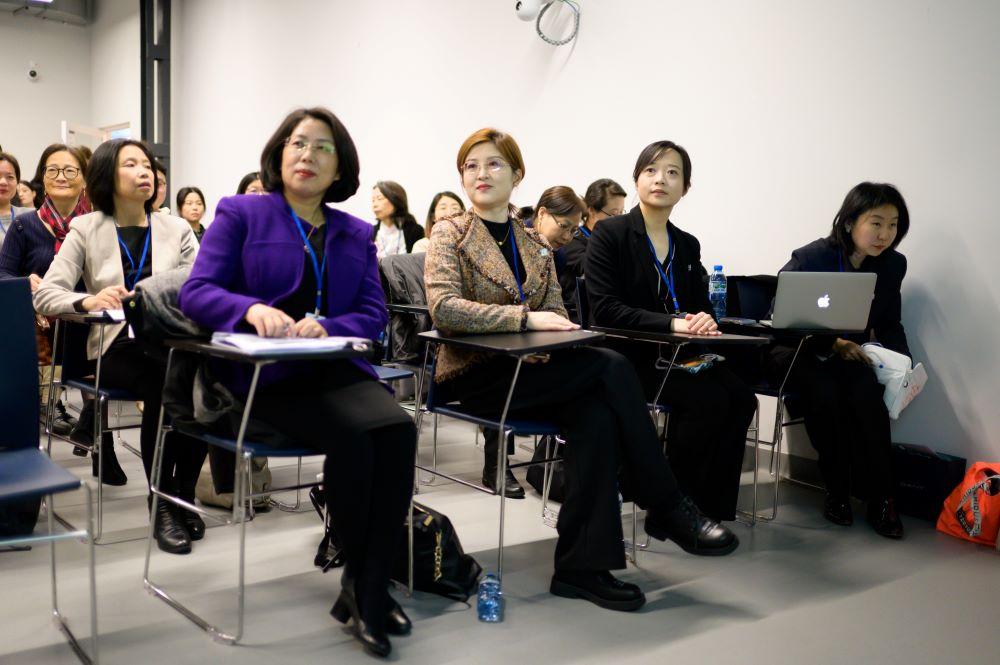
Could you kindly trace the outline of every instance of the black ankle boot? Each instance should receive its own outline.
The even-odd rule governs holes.
[[[77,420],[71,417],[62,401],[60,399],[55,403],[52,426],[52,432],[59,436],[69,436],[74,428],[77,424]],[[84,457],[87,451],[81,451]],[[79,449],[74,448],[74,452]]]
[[[493,429],[484,429],[484,464],[482,481],[483,485],[495,493],[500,492],[496,482],[497,470],[497,456],[500,436],[498,431]],[[508,467],[505,474],[505,497],[513,499],[524,499],[526,494],[524,489]],[[510,450],[508,445],[508,455]]]
[[[101,454],[93,453],[92,458],[92,473],[94,477],[99,477],[99,464],[103,484],[113,486],[124,486],[127,482],[127,477],[120,465],[117,458],[111,433],[105,433],[102,439]]]
[[[338,621],[345,624],[351,619],[353,636],[361,643],[366,651],[372,655],[380,657],[387,657],[391,652],[391,644],[386,633],[383,621],[370,623],[362,619],[358,605],[353,582],[346,573],[342,579],[342,591],[331,611],[331,615]]]
[[[876,533],[890,539],[902,539],[904,534],[903,525],[896,508],[894,498],[885,498],[885,499],[869,501],[867,509],[867,519]]]
[[[176,506],[176,511],[191,540],[196,541],[200,540],[204,537],[206,528],[205,523],[200,515],[180,506]],[[181,493],[180,498],[194,505],[195,501],[194,496],[187,496]]]
[[[187,531],[174,512],[174,506],[168,501],[160,499],[157,506],[154,527],[154,534],[160,549],[166,552],[174,554],[186,554],[191,552],[191,540]]]
[[[92,446],[93,442],[93,427],[95,414],[92,406],[93,402],[85,403],[76,423],[69,433],[69,439],[73,442],[88,446]],[[88,450],[74,446],[73,451],[74,455],[85,457],[87,456]],[[54,427],[52,432],[56,433]]]

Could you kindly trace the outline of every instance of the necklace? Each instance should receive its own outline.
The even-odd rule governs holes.
[[[510,224],[509,226],[508,224],[507,232],[502,240],[497,240],[498,246],[502,247],[509,238],[511,230]]]

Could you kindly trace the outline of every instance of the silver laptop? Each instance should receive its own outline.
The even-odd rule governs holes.
[[[779,273],[772,323],[772,328],[781,329],[863,331],[867,325],[877,277],[875,273],[811,272],[788,271]]]

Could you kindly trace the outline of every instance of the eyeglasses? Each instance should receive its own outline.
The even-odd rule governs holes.
[[[285,144],[295,153],[301,155],[308,149],[312,148],[314,152],[327,157],[331,157],[336,156],[337,152],[335,144],[331,141],[321,140],[313,142],[298,138],[294,139],[290,137],[285,140]]]
[[[51,180],[55,180],[60,174],[64,175],[67,180],[74,180],[80,175],[80,169],[73,167],[58,167],[50,166],[45,168],[44,173],[44,178]]]
[[[623,212],[621,211],[607,211],[603,209],[601,209],[598,211],[604,214],[608,217],[614,217],[623,214]]]
[[[567,233],[574,238],[578,236],[580,232],[580,226],[571,220],[561,220],[553,216],[561,232]]]
[[[496,158],[487,159],[483,165],[489,173],[494,173],[499,172],[503,167],[507,165],[507,162],[497,156]],[[462,171],[464,175],[478,175],[481,167],[479,161],[471,160],[464,163],[462,167]]]

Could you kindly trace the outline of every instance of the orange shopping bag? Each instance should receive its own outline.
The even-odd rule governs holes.
[[[993,546],[997,541],[1000,530],[1000,463],[991,463],[977,462],[969,469],[962,482],[946,499],[937,523],[937,529],[941,532],[977,543]]]

